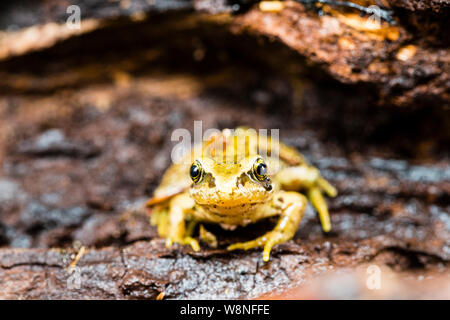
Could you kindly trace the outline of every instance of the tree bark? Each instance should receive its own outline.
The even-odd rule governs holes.
[[[77,1],[82,9],[82,30],[67,30],[65,6],[59,1],[36,1],[24,12],[18,1],[3,2],[0,17],[0,200],[0,299],[154,299],[287,297],[276,294],[292,287],[291,298],[343,298],[342,293],[325,285],[333,282],[338,289],[343,285],[332,277],[350,269],[355,289],[344,298],[378,297],[391,298],[448,298],[448,265],[450,258],[450,163],[448,149],[450,139],[448,106],[450,57],[447,38],[449,3],[445,1],[389,1],[397,25],[384,22],[376,31],[365,25],[365,18],[341,8],[327,7],[322,17],[297,2],[287,1],[280,12],[262,12],[256,3],[237,15],[229,15],[231,3],[223,1],[132,1],[128,7],[117,2]],[[186,247],[167,248],[149,224],[147,212],[129,210],[140,205],[150,196],[170,162],[171,132],[179,128],[191,129],[194,120],[202,120],[203,129],[245,125],[256,128],[279,128],[282,141],[300,150],[340,192],[336,198],[328,199],[333,225],[332,233],[323,234],[313,209],[309,207],[294,239],[275,248],[270,262],[262,263],[261,250],[227,253],[227,244],[254,238],[271,228],[272,220],[230,232],[211,225],[206,228],[218,235],[219,247],[215,250],[202,243],[202,252],[194,253]],[[393,273],[392,285],[377,295],[365,287],[367,266],[379,265],[385,275]],[[367,6],[375,2],[359,1]]]

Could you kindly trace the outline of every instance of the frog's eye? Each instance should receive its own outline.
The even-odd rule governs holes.
[[[196,161],[191,165],[190,170],[190,176],[194,183],[198,183],[200,180],[203,174],[203,170],[199,162],[197,161]]]
[[[257,159],[253,166],[253,171],[255,176],[258,180],[263,181],[266,179],[267,175],[267,166],[261,158],[260,158],[258,159]]]

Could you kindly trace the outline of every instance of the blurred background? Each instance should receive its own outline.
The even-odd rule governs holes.
[[[450,299],[450,216],[450,137],[449,94],[450,90],[449,3],[416,0],[398,1],[352,1],[362,6],[391,11],[392,21],[341,6],[316,4],[304,5],[295,1],[207,0],[150,0],[3,1],[0,7],[0,298],[17,299],[55,298],[148,299],[222,298],[331,299],[379,298]],[[219,231],[219,249],[206,248],[196,255],[182,247],[166,248],[140,206],[152,193],[170,162],[171,132],[179,127],[191,130],[199,119],[204,128],[232,128],[243,125],[255,128],[280,129],[280,140],[297,148],[339,189],[339,197],[328,199],[333,227],[331,234],[323,234],[314,211],[310,206],[293,241],[277,247],[269,264],[262,264],[259,251],[227,253],[226,244],[253,237],[267,228],[268,221],[233,232]],[[75,288],[68,285],[75,273],[81,279]]]

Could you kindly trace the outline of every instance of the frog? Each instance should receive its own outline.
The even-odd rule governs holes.
[[[273,247],[293,239],[309,201],[318,214],[322,229],[326,233],[331,230],[331,221],[325,196],[334,197],[338,194],[336,188],[322,176],[319,170],[308,162],[298,150],[246,126],[217,132],[195,147],[180,160],[170,165],[163,175],[160,185],[154,190],[153,197],[147,201],[146,206],[151,212],[151,224],[157,227],[159,237],[166,239],[166,246],[170,247],[175,243],[182,245],[189,245],[193,251],[200,251],[199,240],[212,246],[217,246],[217,237],[205,228],[210,224],[219,224],[223,229],[232,230],[238,227],[243,227],[267,218],[277,218],[275,228],[252,240],[228,245],[227,250],[248,250],[263,247],[262,258],[264,262],[269,261]],[[199,239],[192,236],[199,223]]]

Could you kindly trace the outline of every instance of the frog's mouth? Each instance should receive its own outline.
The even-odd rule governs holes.
[[[226,202],[218,204],[214,203],[210,203],[202,204],[201,205],[205,207],[211,208],[212,210],[210,211],[216,211],[214,210],[213,209],[217,209],[219,210],[223,209],[238,210],[242,208],[247,209],[249,209],[258,205],[259,204],[264,203],[261,201],[257,201],[259,202],[246,202],[235,204],[234,202],[232,203],[226,203]]]

